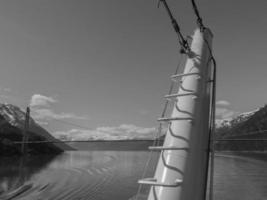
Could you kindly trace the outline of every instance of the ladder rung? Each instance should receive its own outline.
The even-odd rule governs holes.
[[[195,72],[193,73],[177,74],[173,75],[172,74],[171,78],[178,78],[186,76],[198,75],[200,78],[200,73]]]
[[[155,151],[159,150],[157,151],[166,150],[185,150],[186,151],[190,149],[186,147],[182,147],[168,146],[149,146],[150,151],[151,150],[155,150]]]
[[[178,94],[173,94],[165,95],[165,98],[181,97],[186,96],[190,96],[191,95],[197,97],[197,94],[193,92],[188,93],[180,94],[176,93]]]
[[[143,184],[155,186],[170,187],[178,187],[180,184],[181,186],[182,180],[178,179],[174,181],[176,182],[172,183],[169,183],[157,182],[157,179],[153,178],[144,178],[146,179],[142,179],[138,181],[139,184]]]
[[[176,120],[185,120],[192,121],[193,119],[194,118],[186,117],[172,117],[170,118],[158,118],[158,121],[161,122],[166,122]]]

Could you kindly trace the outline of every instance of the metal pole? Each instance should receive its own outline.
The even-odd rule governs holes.
[[[209,200],[213,200],[213,193],[214,189],[213,185],[214,179],[214,169],[215,151],[215,142],[214,144],[215,138],[215,129],[216,125],[215,125],[216,107],[216,94],[217,76],[217,68],[216,63],[213,63],[213,76],[212,93],[212,119],[211,117],[212,122],[211,133],[210,132],[211,152],[210,169],[210,181]]]
[[[209,134],[210,92],[209,88],[210,70],[209,63],[210,54],[208,46],[211,47],[212,34],[209,29],[205,29],[203,32],[197,29],[194,34],[188,58],[182,75],[178,75],[181,79],[181,84],[178,93],[176,97],[176,102],[172,113],[171,118],[162,119],[159,121],[170,121],[169,126],[153,180],[147,180],[147,182],[155,182],[150,191],[148,198],[150,200],[203,200],[205,190],[207,161],[208,157],[207,152],[208,148]],[[194,93],[194,95],[183,95],[181,94]]]
[[[27,154],[27,150],[28,136],[29,123],[30,115],[30,109],[28,106],[26,110],[25,119],[23,133],[23,140],[21,150],[23,155]]]

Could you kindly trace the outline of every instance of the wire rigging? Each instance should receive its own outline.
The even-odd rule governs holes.
[[[191,0],[192,6],[194,11],[197,18],[197,23],[200,28],[200,29],[202,32],[205,28],[206,30],[206,28],[203,23],[201,16],[200,16],[198,8],[195,2],[195,0]]]
[[[169,17],[171,20],[172,25],[174,29],[177,34],[181,48],[180,54],[190,53],[190,48],[188,42],[184,37],[181,32],[180,28],[169,7],[166,1],[167,0],[159,0],[158,4],[158,8],[161,2],[164,6],[167,12]],[[212,83],[213,81],[212,94],[212,103],[211,107],[213,108],[215,107],[215,92],[216,66],[216,62],[212,54],[212,51],[207,42],[206,40],[207,45],[209,50],[210,55],[210,59],[213,63],[214,70]],[[197,15],[197,22],[199,26],[201,31],[204,31],[205,28],[202,22],[202,18],[201,18],[196,5],[194,1],[192,0],[193,7],[196,15]],[[144,178],[150,163],[152,159],[152,151],[150,151],[150,155],[145,165],[145,167],[143,171],[142,178]],[[214,120],[210,120],[210,142],[213,142],[213,139],[212,134],[214,130]],[[153,146],[157,143],[158,138],[159,139],[162,129],[162,123],[160,123],[158,129],[158,134],[155,138]],[[169,104],[169,100],[166,100],[164,106],[163,111],[160,117],[164,117],[166,113]],[[137,199],[141,191],[142,185],[139,185],[136,197],[135,199]],[[172,83],[169,90],[169,94],[171,94],[174,88],[174,82],[172,82]],[[177,74],[179,68],[182,62],[181,63],[182,58],[175,71],[175,74]],[[211,112],[211,117],[214,118],[215,114],[214,108]]]
[[[86,126],[79,125],[71,122],[69,122],[64,120],[56,119],[52,119],[55,121],[66,124],[72,126],[79,128],[80,128],[88,130],[92,130],[94,129]]]
[[[55,118],[52,120],[54,121],[66,124],[70,126],[74,126],[75,127],[89,130],[93,130],[94,129],[86,126],[83,126],[75,123],[59,119]],[[33,112],[37,114],[40,114],[34,110],[31,110],[31,112]]]
[[[166,1],[167,0],[159,0],[158,6],[161,4],[159,3],[163,3],[164,6],[167,12],[169,17],[170,17],[172,25],[174,29],[178,36],[179,42],[182,48],[181,51],[181,53],[186,53],[190,51],[190,48],[188,42],[182,34],[179,26],[176,19],[174,18],[172,13]]]
[[[209,193],[209,199],[212,200],[213,198],[213,186],[214,166],[214,137],[215,129],[216,101],[216,80],[217,66],[215,58],[213,56],[212,50],[207,40],[204,37],[204,42],[206,43],[209,53],[210,58],[209,59],[207,64],[209,67],[209,62],[212,61],[213,67],[212,75],[212,79],[208,82],[212,83],[211,94],[210,101],[211,99],[210,108],[210,113],[209,130],[209,134],[207,158],[206,178],[205,190],[206,192],[207,190],[209,166],[210,164],[210,175],[209,186],[210,184]],[[206,199],[206,197],[207,193],[205,192],[204,195],[204,199]],[[210,155],[211,152],[211,157]]]

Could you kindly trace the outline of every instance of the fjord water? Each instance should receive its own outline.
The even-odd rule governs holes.
[[[74,200],[128,200],[136,194],[138,187],[137,181],[142,175],[143,170],[149,155],[148,151],[70,151],[57,156],[29,156],[23,159],[13,158],[1,158],[0,165],[0,200],[7,200]],[[214,186],[215,200],[267,200],[267,162],[244,156],[238,156],[219,154],[215,160],[215,177]],[[150,166],[147,175],[152,176],[153,170]],[[157,159],[157,154],[151,156],[154,163]]]

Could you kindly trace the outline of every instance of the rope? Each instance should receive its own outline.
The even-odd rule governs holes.
[[[162,2],[167,12],[169,17],[171,20],[172,25],[174,29],[177,34],[179,42],[182,48],[181,49],[181,53],[186,53],[190,51],[190,49],[189,45],[187,41],[182,34],[179,26],[176,20],[173,16],[173,15],[166,1],[167,0],[159,0],[158,7],[161,2]]]
[[[206,28],[203,24],[203,22],[198,10],[197,5],[196,6],[195,0],[191,0],[192,6],[196,16],[197,16],[197,23],[200,28],[201,32],[202,31]]]

